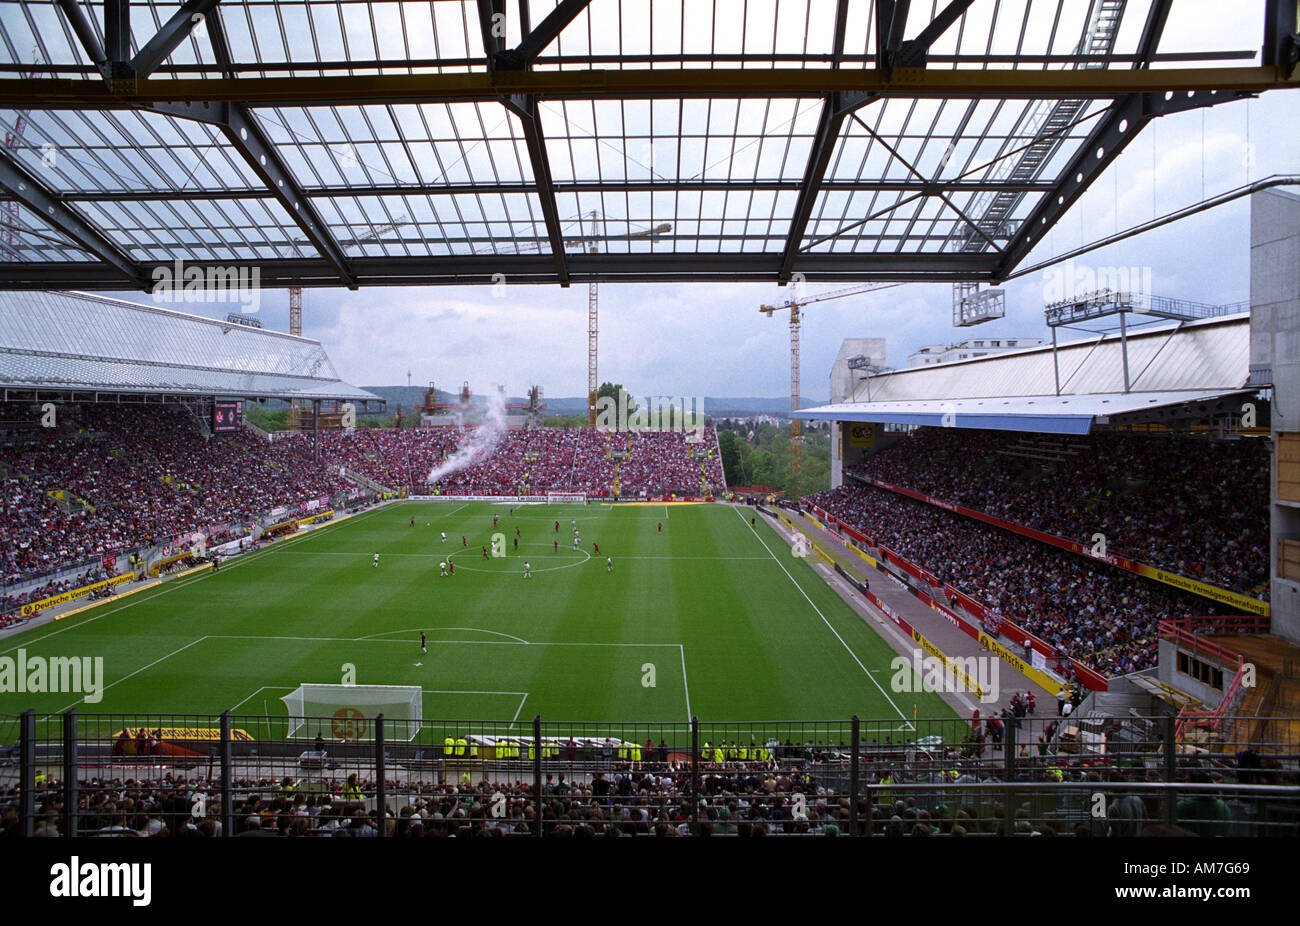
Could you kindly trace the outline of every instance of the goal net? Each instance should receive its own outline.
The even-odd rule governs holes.
[[[422,689],[416,686],[351,685],[331,684],[302,684],[282,699],[289,715],[288,738],[314,740],[317,736],[330,741],[372,740],[375,732],[375,720],[381,713],[384,717],[384,738],[389,741],[410,741],[418,735],[422,719]]]
[[[587,502],[587,496],[583,493],[547,492],[547,504],[581,504],[585,505]]]

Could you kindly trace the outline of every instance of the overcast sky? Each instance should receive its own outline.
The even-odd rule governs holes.
[[[505,285],[495,295],[491,287],[378,288],[358,290],[308,289],[304,292],[304,335],[321,340],[344,380],[361,385],[386,385],[435,382],[449,390],[467,379],[477,394],[500,382],[515,396],[537,382],[549,396],[576,396],[586,391],[587,288]],[[784,313],[770,318],[759,313],[760,304],[786,300],[790,293],[773,285],[707,284],[657,285],[606,284],[600,287],[600,379],[621,382],[637,394],[783,396],[789,391],[788,334]],[[1157,119],[1136,139],[1028,257],[1027,265],[1270,174],[1300,174],[1300,91],[1272,92],[1259,98]],[[884,337],[890,366],[902,366],[920,345],[991,336],[1050,337],[1042,317],[1051,282],[1040,275],[1008,283],[1006,319],[972,328],[952,328],[950,285],[913,284],[810,306],[803,317],[802,393],[811,400],[827,397],[829,369],[844,337]],[[1152,293],[1218,304],[1248,299],[1249,201],[1244,199],[1084,256],[1080,268],[1133,267],[1151,273]],[[1192,32],[1196,17],[1172,17],[1162,49],[1258,47],[1257,15],[1240,17],[1251,25],[1239,35],[1199,42]],[[260,317],[268,327],[288,330],[287,290],[268,290],[261,293]],[[185,306],[184,310],[222,316],[228,307]],[[810,285],[809,293],[843,287]],[[121,293],[121,297],[142,302],[140,293]],[[1194,2],[1174,6],[1186,14]]]

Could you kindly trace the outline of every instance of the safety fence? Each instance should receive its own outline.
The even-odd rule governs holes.
[[[1134,835],[1143,830],[1189,835],[1295,836],[1300,825],[1300,744],[1290,739],[1295,721],[1272,724],[1275,742],[1234,741],[1229,733],[1252,725],[1224,722],[1224,733],[1197,745],[1176,742],[1173,716],[848,720],[746,723],[594,723],[416,720],[336,715],[308,725],[320,738],[289,739],[284,722],[251,715],[36,714],[0,716],[0,833],[51,836],[241,835],[255,832],[307,836],[877,835],[884,836]]]

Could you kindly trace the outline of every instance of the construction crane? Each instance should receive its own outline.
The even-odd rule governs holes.
[[[594,211],[582,214],[568,224],[577,221],[579,234],[564,240],[565,247],[583,247],[590,253],[599,253],[598,245],[602,241],[628,240],[652,237],[670,232],[672,228],[671,223],[661,223],[653,228],[629,232],[621,235],[597,234],[597,226],[607,224],[607,220]],[[588,428],[596,425],[596,413],[598,384],[598,284],[592,280],[588,286]],[[529,243],[517,246],[517,250],[529,250],[540,249],[540,243]],[[583,225],[584,219],[589,221],[590,231]]]
[[[20,245],[21,231],[19,202],[10,199],[0,200],[0,257],[7,261],[15,261],[19,259],[17,250]],[[29,114],[29,110],[17,110],[14,115],[13,126],[5,132],[4,145],[6,153],[14,160],[18,161],[18,151],[22,147]],[[36,78],[38,74],[34,71],[21,74],[21,79],[28,80]],[[39,47],[33,50],[34,63],[39,62]]]
[[[792,298],[778,305],[762,305],[759,310],[770,318],[775,311],[789,309],[791,400],[790,464],[792,493],[797,492],[801,481],[801,452],[802,436],[801,421],[793,415],[800,408],[800,350],[801,306],[889,288],[905,284],[898,282],[886,282],[869,284],[801,297],[796,284],[792,284]]]
[[[289,289],[289,334],[302,337],[302,298],[303,290],[301,286],[294,286]],[[304,429],[306,424],[310,419],[312,406],[309,400],[296,400],[291,400],[290,427],[294,430]],[[404,214],[393,222],[376,228],[356,240],[356,243],[375,240],[388,232],[411,222],[408,216]],[[287,247],[280,249],[281,257],[289,249]],[[308,239],[302,238],[298,242],[304,242]]]
[[[596,426],[598,381],[598,285],[594,280],[589,282],[588,309],[588,427]],[[671,223],[661,223],[653,228],[615,236],[596,236],[597,223],[603,221],[594,209],[588,216],[591,223],[591,236],[581,236],[577,241],[587,246],[589,253],[598,253],[597,243],[601,240],[622,240],[651,237],[672,231]],[[580,236],[582,232],[581,216],[579,222]]]
[[[297,336],[302,336],[302,286],[294,286],[289,289],[289,334]],[[356,243],[376,240],[386,233],[404,225],[411,224],[410,218],[403,214],[400,218],[391,223],[376,228],[362,237],[356,239]],[[284,256],[288,246],[280,250],[280,256]],[[307,238],[299,238],[298,243],[305,243]]]

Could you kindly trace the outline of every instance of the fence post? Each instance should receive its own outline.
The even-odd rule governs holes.
[[[378,813],[378,838],[384,838],[386,834],[386,820],[387,816],[386,797],[384,738],[384,716],[382,712],[375,718],[375,737],[374,741],[375,749],[376,798]]]
[[[78,836],[78,788],[76,755],[77,751],[77,726],[75,709],[70,709],[63,714],[63,835],[73,837]]]
[[[220,725],[221,801],[221,825],[223,838],[233,837],[233,795],[231,725],[231,718],[229,710],[221,714]]]
[[[1016,718],[1006,716],[1004,724],[1005,737],[1004,750],[1004,764],[1005,768],[1004,781],[1013,782],[1017,773],[1017,738]]]
[[[692,716],[691,721],[691,796],[692,800],[691,817],[691,830],[692,836],[699,836],[699,801],[700,793],[699,758],[700,754],[699,741],[699,723],[697,717]]]
[[[35,713],[32,708],[21,713],[20,720],[20,775],[19,779],[20,797],[19,808],[21,832],[24,837],[32,837],[34,828],[35,798]]]
[[[534,801],[536,832],[536,837],[540,839],[543,835],[543,823],[544,819],[542,797],[542,750],[541,719],[540,714],[533,719],[533,755]]]
[[[858,807],[857,800],[859,792],[860,782],[860,718],[855,714],[851,721],[851,750],[850,783],[850,810],[849,835],[858,836]]]
[[[1165,781],[1171,784],[1176,781],[1177,763],[1177,746],[1175,736],[1175,716],[1168,715],[1163,718],[1164,754],[1164,763]],[[1177,798],[1176,793],[1172,787],[1166,790],[1166,823],[1176,826],[1177,820],[1176,806]]]

